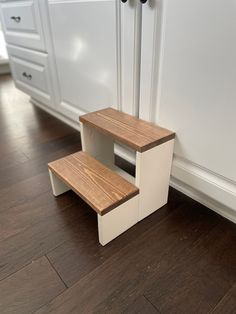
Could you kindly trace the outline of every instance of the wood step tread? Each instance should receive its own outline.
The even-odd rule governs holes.
[[[116,140],[140,152],[143,152],[156,146],[166,142],[174,138],[175,137],[175,133],[171,131],[132,116],[112,108],[107,108],[105,109],[90,113],[80,116],[80,121],[85,124],[97,129],[99,131],[112,137]]]
[[[81,151],[52,162],[48,164],[49,169],[57,176],[76,193],[98,213],[104,215],[116,207],[139,193],[139,189],[119,175],[108,168],[85,152]]]

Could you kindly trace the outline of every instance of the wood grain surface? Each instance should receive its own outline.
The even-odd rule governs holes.
[[[49,163],[48,165],[49,169],[53,172],[87,203],[100,215],[104,215],[116,207],[139,193],[139,189],[135,186],[108,168],[85,152],[79,152]]]
[[[81,122],[95,128],[101,132],[108,135],[112,137],[119,142],[125,144],[135,150],[142,152],[161,144],[174,138],[175,137],[175,133],[166,129],[165,129],[153,124],[116,110],[112,108],[108,108],[102,110],[86,114],[80,117]]]

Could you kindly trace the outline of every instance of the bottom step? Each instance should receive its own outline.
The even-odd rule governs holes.
[[[68,186],[96,211],[98,214],[103,215],[107,213],[113,209],[139,193],[139,189],[119,175],[108,168],[85,152],[80,152],[70,155],[55,161],[48,164],[49,169]]]
[[[103,246],[138,222],[138,199],[139,189],[134,185],[108,168],[85,152],[78,152],[55,161],[48,164],[54,195],[57,196],[71,189],[76,193],[98,213],[98,218],[99,240]]]

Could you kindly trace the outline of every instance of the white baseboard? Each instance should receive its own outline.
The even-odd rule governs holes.
[[[229,208],[212,199],[206,195],[194,189],[182,182],[172,177],[170,182],[170,186],[171,186],[177,190],[188,196],[198,202],[222,216],[235,223],[236,223],[236,211]]]
[[[236,223],[236,183],[212,172],[193,163],[187,160],[175,156],[173,161],[171,182],[171,186],[211,209],[228,219]]]
[[[236,223],[236,184],[205,169],[175,157],[173,161],[172,174],[170,184],[172,187],[214,211],[233,222]],[[116,153],[120,156],[135,165],[135,158],[126,150],[118,148],[117,146]],[[231,208],[227,205],[233,206]]]
[[[79,122],[80,121],[76,122],[70,119],[58,112],[52,109],[51,109],[47,106],[32,98],[30,98],[30,102],[34,105],[35,105],[41,109],[52,115],[58,119],[62,121],[71,127],[79,131],[80,131],[80,126]]]
[[[184,194],[188,196],[211,209],[219,214],[235,223],[236,223],[236,183],[214,173],[178,156],[174,156],[171,180],[170,185]],[[32,103],[79,131],[80,131],[80,127],[79,123],[72,120],[31,98]],[[129,162],[135,165],[135,155],[133,151],[129,150],[124,147],[119,145],[115,145],[115,153]]]

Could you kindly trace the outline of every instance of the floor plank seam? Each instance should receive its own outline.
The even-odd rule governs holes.
[[[60,276],[55,269],[48,258],[47,255],[48,254],[52,251],[57,248],[61,245],[67,241],[65,241],[61,243],[56,246],[52,249],[46,252],[46,254],[43,254],[36,257],[38,258],[32,259],[25,264],[21,267],[4,277],[2,278],[0,278],[0,283],[6,279],[12,276],[18,272],[22,270],[26,267],[28,266],[35,261],[43,257],[44,255],[47,258],[50,264],[56,272],[60,278],[63,282],[63,283],[66,287],[68,290],[68,287],[61,278]]]
[[[49,262],[55,270],[55,271],[63,282],[65,284],[66,288],[70,290],[71,289],[78,284],[81,280],[85,280],[86,278],[87,277],[92,276],[93,273],[97,272],[97,270],[103,266],[105,265],[103,264],[109,263],[111,259],[116,259],[116,256],[120,254],[121,251],[125,250],[127,246],[129,246],[134,242],[135,242],[141,237],[145,234],[149,232],[155,228],[160,225],[165,221],[166,221],[169,215],[178,209],[178,207],[175,209],[170,213],[162,220],[157,222],[151,229],[148,229],[144,232],[140,234],[130,242],[121,248],[108,258],[104,260],[101,264],[96,267],[91,271],[83,276],[77,281],[72,284],[73,285],[67,286],[64,281],[58,273],[52,264],[48,256],[46,255],[48,254],[61,245],[61,244],[49,251],[45,254],[45,255],[49,261]],[[56,298],[60,295],[64,293],[64,290],[63,292],[59,294]]]
[[[133,245],[139,238],[144,236],[145,234],[150,232],[151,233],[153,229],[155,229],[163,223],[168,219],[169,215],[176,211],[180,207],[177,207],[171,212],[167,214],[167,216],[160,221],[159,221],[153,226],[137,236],[138,237],[134,238],[124,246],[117,251],[112,255],[101,263],[101,264],[96,267],[91,271],[83,276],[77,281],[72,284],[73,285],[68,286],[66,285],[69,290],[78,284],[80,281],[85,280],[86,280],[86,277],[92,276],[94,272],[95,273],[96,273],[98,269],[104,266],[104,264],[109,263],[113,260],[116,259],[116,255],[117,256],[128,247]],[[48,258],[47,254],[48,254],[54,250],[55,248],[46,253],[46,257]],[[136,225],[138,226],[138,225],[143,222],[138,222],[140,223]],[[58,274],[60,278],[61,278],[59,274]],[[59,247],[60,245],[56,246]],[[156,213],[152,214],[155,215],[155,214]],[[133,228],[129,229],[132,230],[132,229]]]
[[[7,279],[8,278],[12,276],[18,272],[22,270],[26,267],[30,265],[33,261],[37,260],[38,258],[34,260],[31,260],[28,262],[23,266],[9,274],[4,277],[0,279],[0,283]],[[42,254],[41,258],[43,256]]]
[[[60,279],[64,285],[67,290],[69,288],[59,273],[52,263],[48,256],[47,257],[47,253],[45,256],[47,259],[49,263],[53,269]]]
[[[146,300],[149,304],[150,303],[157,312],[157,313],[161,314],[161,311],[149,300],[145,294],[143,294],[143,296]]]
[[[234,286],[235,284],[236,286],[236,282],[232,284],[232,285],[225,293],[219,300],[215,305],[208,313],[209,314],[215,313],[214,312],[215,310],[221,302],[222,302],[229,292]]]
[[[9,277],[10,277],[19,271],[30,265],[30,264],[36,260],[45,256],[47,257],[47,254],[48,254],[59,247],[64,243],[67,241],[65,240],[57,245],[53,248],[47,251],[46,252],[46,253],[38,256],[34,259],[29,260],[28,262],[16,270],[6,276],[2,278],[0,278],[0,282],[1,282]],[[71,205],[67,205],[61,210],[63,211],[65,210],[73,204],[69,204]],[[8,238],[7,237],[7,240],[13,237],[17,236],[18,234],[14,235],[13,235]],[[0,243],[5,241],[6,239],[4,239],[0,241]],[[66,288],[68,288],[67,286],[66,284]],[[33,224],[35,225],[38,223]],[[28,229],[31,227],[26,228]],[[50,261],[49,262],[51,265]],[[64,281],[63,283],[65,284]]]

